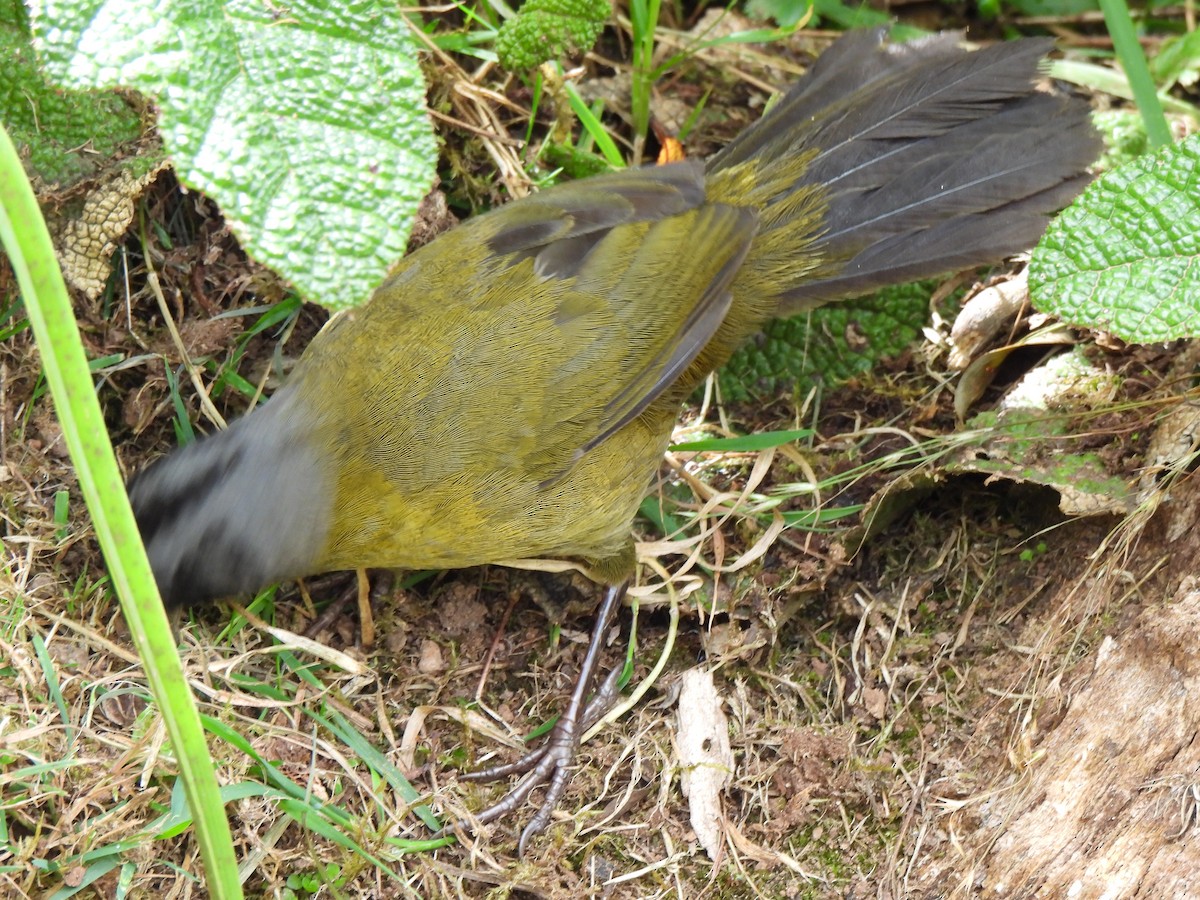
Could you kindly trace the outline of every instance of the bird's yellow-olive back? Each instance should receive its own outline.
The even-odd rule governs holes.
[[[598,198],[581,183],[540,195],[540,203],[516,203],[463,225],[406,259],[366,306],[337,318],[313,343],[292,385],[309,400],[314,430],[342,435],[327,451],[336,480],[332,527],[315,561],[318,570],[368,566],[458,567],[526,557],[585,557],[596,561],[619,555],[629,543],[629,524],[677,414],[677,386],[684,371],[729,312],[729,289],[756,231],[754,211],[704,201],[702,167],[688,164],[656,173],[626,172],[607,178]]]
[[[1083,102],[1033,88],[1047,41],[1017,41],[970,53],[950,34],[903,46],[884,45],[881,32],[857,32],[839,39],[769,113],[709,161],[619,172],[547,190],[467,222],[405,259],[363,308],[339,316],[309,347],[286,388],[232,429],[169,457],[137,478],[130,489],[159,583],[170,603],[194,602],[318,571],[365,566],[456,567],[534,557],[571,557],[590,562],[601,580],[620,581],[632,564],[629,525],[665,448],[680,402],[768,319],[880,287],[995,259],[1033,245],[1051,213],[1080,191],[1100,146]]]

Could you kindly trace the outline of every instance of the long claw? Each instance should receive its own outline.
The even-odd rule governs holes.
[[[492,767],[464,775],[467,780],[485,781],[524,773],[517,785],[496,803],[477,814],[470,820],[461,820],[443,829],[439,835],[458,829],[471,830],[473,825],[486,824],[515,811],[536,787],[548,782],[546,794],[534,817],[521,833],[517,852],[523,856],[530,840],[545,830],[570,780],[574,760],[581,736],[600,719],[611,705],[617,693],[620,669],[612,670],[592,700],[587,699],[598,668],[605,635],[628,588],[624,585],[607,588],[596,618],[586,654],[568,704],[543,745],[527,753],[515,762]]]
[[[522,831],[518,844],[518,856],[523,857],[530,841],[545,830],[550,822],[552,815],[569,783],[571,775],[571,768],[562,767],[555,770],[542,803],[535,815]]]
[[[528,751],[521,757],[514,761],[464,773],[459,776],[460,780],[475,782],[494,781],[514,775],[523,775],[533,771],[550,750],[554,731],[545,743]],[[581,718],[580,735],[589,731],[611,708],[616,699],[622,668],[618,667],[612,670],[605,679],[601,687],[590,700]]]

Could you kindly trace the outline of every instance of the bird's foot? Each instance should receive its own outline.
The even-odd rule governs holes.
[[[544,744],[512,762],[465,774],[464,779],[475,781],[490,781],[519,774],[523,776],[514,788],[496,803],[470,818],[453,823],[438,834],[447,834],[459,829],[467,830],[494,821],[515,811],[538,786],[547,785],[545,796],[534,817],[523,830],[518,845],[518,853],[523,856],[530,840],[545,830],[571,778],[572,766],[582,735],[604,716],[617,695],[620,672],[619,668],[610,673],[594,697],[587,699],[598,665],[604,637],[625,592],[625,586],[608,588],[597,616],[587,652],[569,702]]]

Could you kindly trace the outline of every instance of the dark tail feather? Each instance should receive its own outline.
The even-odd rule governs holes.
[[[1041,235],[1051,214],[1071,200],[1088,181],[1085,170],[1102,148],[1084,101],[1035,90],[1040,60],[1052,43],[1041,39],[1008,42],[973,52],[960,48],[957,35],[943,34],[906,45],[886,45],[879,30],[849,33],[821,56],[810,72],[761,120],[709,162],[710,184],[720,185],[723,174],[736,179],[752,166],[755,191],[775,234],[762,234],[748,261],[750,280],[757,265],[778,300],[778,315],[788,315],[830,300],[857,295],[897,281],[911,280],[984,263],[1031,247]],[[819,263],[808,254],[789,278],[786,237],[790,228],[810,236],[812,224],[779,216],[771,223],[770,207],[821,184],[826,210],[817,242]]]

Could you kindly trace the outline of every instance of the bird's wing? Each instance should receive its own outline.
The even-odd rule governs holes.
[[[571,470],[576,462],[659,401],[670,406],[690,393],[699,377],[687,368],[722,329],[731,301],[729,288],[757,230],[757,213],[748,208],[707,202],[702,165],[686,163],[609,174],[546,190],[464,223],[402,261],[370,302],[324,331],[309,352],[308,378],[321,371],[322,385],[309,391],[334,423],[354,414],[358,453],[371,453],[389,481],[410,492],[469,471],[518,472],[532,484],[553,482]],[[343,360],[379,353],[387,347],[385,366],[347,366]],[[359,397],[350,412],[336,397]]]
[[[554,324],[565,348],[552,386],[562,403],[556,414],[550,399],[550,419],[577,416],[581,399],[592,407],[569,458],[546,459],[552,481],[576,460],[618,432],[675,387],[679,399],[693,388],[679,379],[721,328],[732,301],[729,290],[757,228],[757,214],[749,208],[705,202],[702,165],[692,162],[613,174],[550,190],[498,211],[488,245],[507,270],[529,259],[542,287],[556,287]]]

